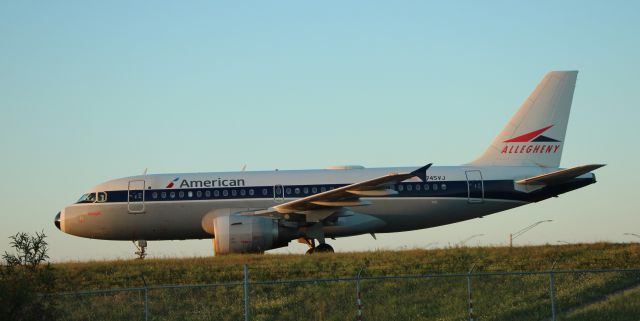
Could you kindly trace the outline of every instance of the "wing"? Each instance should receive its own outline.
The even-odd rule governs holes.
[[[317,222],[331,215],[344,207],[361,206],[369,204],[367,202],[360,200],[360,197],[376,197],[394,195],[398,192],[390,188],[391,185],[396,184],[413,177],[417,177],[426,182],[426,172],[432,164],[429,164],[420,168],[408,173],[390,173],[384,176],[356,183],[305,197],[271,207],[265,210],[256,211],[248,215],[279,217],[289,218],[292,214],[303,215],[307,222]]]

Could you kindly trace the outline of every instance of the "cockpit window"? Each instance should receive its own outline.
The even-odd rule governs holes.
[[[83,195],[82,195],[78,201],[76,202],[79,203],[92,203],[96,201],[96,194],[94,193],[88,193]]]

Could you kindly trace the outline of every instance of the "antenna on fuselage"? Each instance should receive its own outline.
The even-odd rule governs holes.
[[[142,174],[143,175],[147,175],[148,169],[149,168],[145,168]]]
[[[241,169],[242,173],[243,172],[246,170],[247,164],[244,164]]]

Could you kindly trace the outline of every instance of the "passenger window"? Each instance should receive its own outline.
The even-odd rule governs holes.
[[[184,196],[184,192],[182,191],[180,191],[178,195],[179,195],[179,198],[183,198]]]
[[[441,184],[441,188],[442,190],[446,190],[447,188],[446,184],[442,183],[444,184]]]
[[[191,191],[190,190],[187,194],[188,197],[191,198],[193,197],[193,192]]]
[[[294,191],[295,194],[298,195],[300,194],[300,188],[295,188]]]
[[[162,199],[166,199],[166,192],[161,192],[161,197]]]
[[[421,191],[421,185],[420,184],[416,184],[415,188],[417,192],[418,191]]]
[[[436,191],[438,190],[438,185],[434,183],[433,186],[433,190]]]
[[[240,195],[243,196],[247,195],[246,194],[246,190],[245,189],[241,189],[240,191]]]
[[[398,186],[397,190],[401,192],[402,191],[404,190],[404,186],[400,184],[398,184]]]
[[[196,193],[196,197],[199,198],[203,197],[202,196],[202,191],[197,191]]]
[[[424,189],[425,191],[429,191],[429,184],[424,184]]]
[[[275,190],[277,195],[280,195],[282,192],[282,188],[281,186],[277,186]]]
[[[321,192],[325,192],[326,190],[326,189],[324,186],[320,188],[320,190]]]
[[[211,193],[208,189],[206,192],[205,190],[205,198],[209,198],[211,197]]]
[[[232,191],[231,189],[231,195],[235,197],[236,195],[237,197],[237,190],[233,189]]]
[[[312,193],[315,194],[319,191],[318,190],[317,187],[312,187]]]
[[[413,187],[411,184],[408,184],[406,187],[407,191],[412,191]]]
[[[286,188],[286,194],[289,195],[291,194],[291,188]]]
[[[158,195],[158,193],[157,192],[153,192],[152,194],[152,198],[155,199],[157,199]]]
[[[228,190],[224,189],[226,190],[223,190],[222,194],[224,197],[228,196]]]
[[[254,195],[254,189],[249,189],[249,195],[252,196]]]
[[[170,196],[171,199],[175,198],[175,192],[170,192],[169,196]]]
[[[267,188],[263,188],[262,191],[262,195],[265,196],[269,193],[268,192]]]
[[[303,192],[305,195],[309,193],[309,188],[308,187],[304,187]]]
[[[220,196],[220,192],[218,190],[214,190],[213,194],[215,198],[216,197],[219,197]]]

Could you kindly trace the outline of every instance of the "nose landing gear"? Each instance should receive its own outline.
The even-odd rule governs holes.
[[[145,240],[138,240],[136,244],[136,241],[133,241],[135,248],[136,246],[137,251],[134,253],[138,256],[137,259],[143,260],[146,256],[147,255],[146,251],[147,245],[147,241]]]

